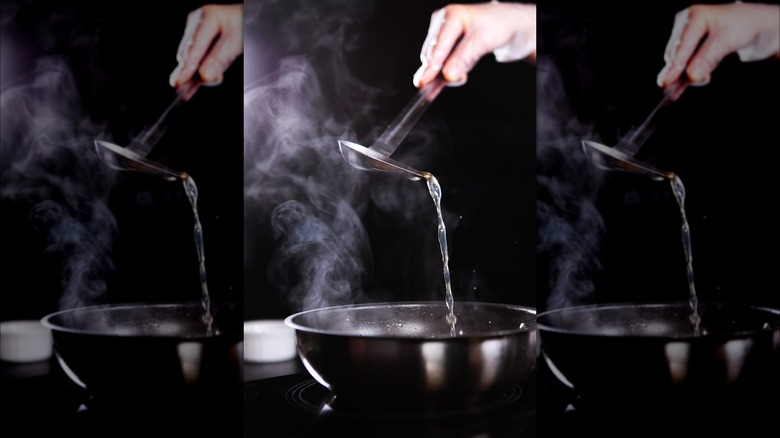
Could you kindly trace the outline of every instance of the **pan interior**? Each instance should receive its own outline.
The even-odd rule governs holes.
[[[42,320],[44,324],[57,331],[110,336],[167,337],[187,338],[205,336],[205,324],[202,319],[204,307],[198,302],[190,303],[146,304],[136,304],[105,306],[96,306],[73,309],[59,312],[49,315]],[[236,305],[232,304],[212,305],[211,313],[214,317],[214,334],[242,334],[241,315]]]
[[[565,308],[541,313],[538,319],[539,327],[543,331],[588,335],[659,337],[667,337],[671,338],[693,336],[692,324],[690,320],[691,310],[687,302],[674,303],[620,304]],[[732,335],[780,328],[780,310],[739,304],[701,303],[699,309],[702,333],[712,335]]]
[[[298,330],[320,333],[369,337],[434,338],[451,338],[450,327],[445,318],[448,313],[446,305],[442,302],[410,302],[406,303],[385,303],[365,305],[346,306],[318,309],[298,313],[287,318],[287,324]],[[469,336],[501,335],[524,332],[535,329],[536,311],[531,308],[505,304],[465,302],[455,302],[455,313],[457,317],[456,330],[460,337]]]

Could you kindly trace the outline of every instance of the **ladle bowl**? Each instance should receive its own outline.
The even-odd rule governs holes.
[[[102,140],[96,140],[95,143],[96,150],[101,159],[111,168],[122,171],[136,171],[159,176],[167,180],[172,181],[179,179],[183,180],[187,178],[186,172],[175,171],[158,163],[152,161],[130,149]]]
[[[625,171],[647,176],[657,181],[661,181],[665,179],[673,180],[675,175],[673,172],[663,171],[643,162],[639,161],[617,148],[612,148],[597,142],[589,140],[583,140],[582,143],[584,152],[591,162],[598,167],[604,170],[611,171]]]
[[[340,150],[347,162],[357,169],[378,172],[397,173],[413,181],[417,181],[421,179],[429,180],[433,176],[428,172],[417,170],[395,160],[383,155],[377,151],[353,142],[342,140],[338,141]]]

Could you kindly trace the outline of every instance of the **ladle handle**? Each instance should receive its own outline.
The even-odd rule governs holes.
[[[143,131],[131,141],[127,148],[144,157],[151,151],[165,132],[167,119],[171,112],[176,107],[183,101],[188,101],[203,83],[199,76],[195,76],[193,79],[185,83],[177,91],[176,96],[153,125],[149,128]]]
[[[667,88],[664,92],[664,96],[639,127],[619,141],[615,148],[627,155],[633,157],[646,141],[654,129],[659,115],[662,109],[678,99],[690,83],[688,77],[681,77]]]
[[[372,145],[370,148],[387,157],[393,154],[399,145],[403,140],[425,111],[446,85],[446,81],[440,73],[435,79],[419,90],[413,98],[402,110],[396,118]]]

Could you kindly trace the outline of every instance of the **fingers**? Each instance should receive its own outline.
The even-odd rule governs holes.
[[[679,45],[682,34],[688,23],[690,15],[690,8],[686,8],[675,15],[672,32],[665,48],[664,57],[665,62],[670,63]]]
[[[176,58],[178,63],[183,63],[186,55],[189,51],[189,47],[191,46],[195,34],[202,18],[202,9],[200,8],[193,11],[188,14],[184,33],[177,50]]]
[[[209,85],[215,85],[221,82],[224,73],[238,56],[243,52],[243,4],[238,4],[215,7],[217,18],[219,38],[202,61],[199,73],[202,79]]]
[[[188,15],[187,24],[177,54],[178,65],[170,75],[170,85],[177,88],[192,79],[196,72],[200,75],[204,82],[211,85],[221,82],[224,73],[231,64],[243,52],[242,27],[243,20],[242,15],[243,11],[241,3],[234,5],[208,5],[194,11]]]
[[[190,65],[189,55],[191,46],[194,42],[194,38],[202,19],[203,8],[198,8],[188,14],[185,29],[177,51],[176,57],[178,64],[171,74],[169,79],[170,85],[177,88],[183,83],[188,81],[192,76],[196,69]]]
[[[681,36],[680,43],[672,60],[673,66],[671,70],[675,75],[675,80],[684,72],[689,73],[689,66],[692,58],[697,51],[702,41],[709,34],[709,27],[706,19],[697,14],[693,14],[692,18],[688,23]],[[698,82],[706,78],[696,77],[689,76],[692,82]]]
[[[467,78],[467,74],[476,64],[482,56],[490,51],[484,50],[484,44],[479,40],[479,36],[472,33],[464,35],[464,36],[452,52],[443,67],[442,72],[445,78],[449,82],[456,82],[465,83]]]
[[[732,53],[737,53],[743,61],[747,59],[763,59],[780,50],[779,38],[780,30],[777,19],[778,6],[736,2],[716,5],[694,5],[689,8],[688,18],[679,13],[665,55],[666,64],[658,76],[658,85],[666,88],[684,73],[694,85],[703,85],[709,82],[713,72],[726,56]]]
[[[452,5],[436,11],[432,16],[428,35],[421,51],[421,57],[422,65],[414,75],[413,81],[416,86],[421,88],[432,80],[441,72],[444,76],[449,85],[462,85],[466,80],[466,70],[453,69],[454,63],[447,69],[446,65],[450,63],[453,49],[465,31],[465,25],[461,6]]]
[[[453,55],[453,49],[465,32],[465,26],[462,18],[453,11],[449,11],[445,16],[444,24],[441,29],[438,36],[437,42],[434,46],[431,56],[430,64],[434,67],[434,71],[430,78],[432,80],[440,70],[448,82],[464,82],[467,70],[458,70],[459,66],[458,62],[451,62]]]
[[[706,18],[694,11],[693,14],[687,9],[676,16],[674,29],[667,46],[667,51],[665,55],[666,61],[666,65],[659,74],[658,85],[665,88],[670,84],[676,81],[686,70],[692,57],[697,50],[701,41],[708,33],[709,28]],[[704,78],[690,78],[694,83]]]
[[[494,2],[475,4],[451,4],[437,11],[432,15],[428,33],[421,52],[422,64],[412,79],[416,87],[422,87],[434,79],[440,72],[450,86],[465,84],[469,73],[483,56],[493,51],[498,62],[509,62],[535,55],[535,41],[536,5]]]
[[[427,35],[422,47],[420,54],[420,59],[422,64],[413,77],[413,82],[415,86],[421,88],[432,80],[441,70],[443,63],[450,51],[454,42],[450,42],[449,47],[445,47],[448,43],[445,38],[454,32],[445,29],[453,26],[447,22],[447,12],[445,7],[436,11],[432,14]]]
[[[686,72],[691,81],[700,85],[709,82],[713,71],[718,66],[725,56],[731,52],[727,46],[725,46],[723,41],[709,36],[703,43],[699,49],[689,62]]]
[[[657,84],[662,87],[674,81],[669,72],[672,66],[672,60],[676,52],[680,42],[681,35],[687,24],[689,17],[690,8],[686,8],[675,15],[672,31],[670,37],[667,42],[664,53],[664,57],[665,65],[659,73],[657,77]]]
[[[219,28],[214,20],[206,19],[201,21],[197,29],[193,38],[193,42],[184,58],[184,65],[181,74],[183,80],[180,82],[185,82],[191,78],[196,71],[198,71],[205,56],[215,38],[219,35]],[[210,81],[206,78],[202,78],[206,82]]]
[[[224,73],[232,63],[243,51],[243,46],[242,33],[240,29],[233,31],[222,34],[208,53],[204,58],[198,71],[204,82],[214,85],[221,82]]]

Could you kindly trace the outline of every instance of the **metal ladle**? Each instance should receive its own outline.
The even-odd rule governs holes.
[[[414,181],[423,178],[430,178],[430,173],[418,171],[398,162],[388,158],[395,150],[447,83],[440,73],[434,80],[421,88],[380,136],[369,148],[349,141],[339,140],[339,147],[344,158],[355,168],[363,170],[406,172]]]
[[[433,176],[428,172],[417,170],[388,157],[373,149],[360,145],[356,143],[343,140],[338,141],[340,150],[345,159],[354,167],[361,170],[380,172],[398,173],[413,181],[417,181],[421,179],[429,180]]]
[[[106,141],[99,140],[95,140],[95,146],[98,154],[101,158],[108,166],[117,170],[126,171],[136,171],[159,176],[167,180],[172,181],[179,179],[185,180],[188,176],[185,172],[175,171],[145,158],[144,156],[133,150],[130,146],[126,147],[122,147]]]
[[[621,139],[616,146],[610,148],[600,143],[590,140],[583,140],[582,144],[586,156],[599,168],[610,171],[615,170],[626,171],[644,175],[656,180],[673,179],[675,175],[671,172],[663,171],[633,158],[645,142],[654,129],[661,110],[677,100],[691,82],[686,78],[681,78],[669,86],[664,92],[664,96],[651,112],[644,122],[635,130]]]
[[[96,151],[100,157],[109,167],[122,171],[137,171],[160,176],[168,180],[183,179],[188,178],[186,173],[172,170],[162,165],[147,159],[148,154],[155,146],[166,129],[166,122],[173,109],[184,101],[188,101],[203,83],[201,79],[197,77],[180,87],[175,97],[155,123],[155,124],[135,137],[128,146],[124,147],[102,140],[95,140]]]
[[[674,173],[658,169],[652,166],[637,160],[617,147],[611,147],[589,140],[582,141],[584,151],[590,160],[598,167],[602,169],[611,171],[616,170],[626,171],[644,175],[658,181],[674,178]]]

